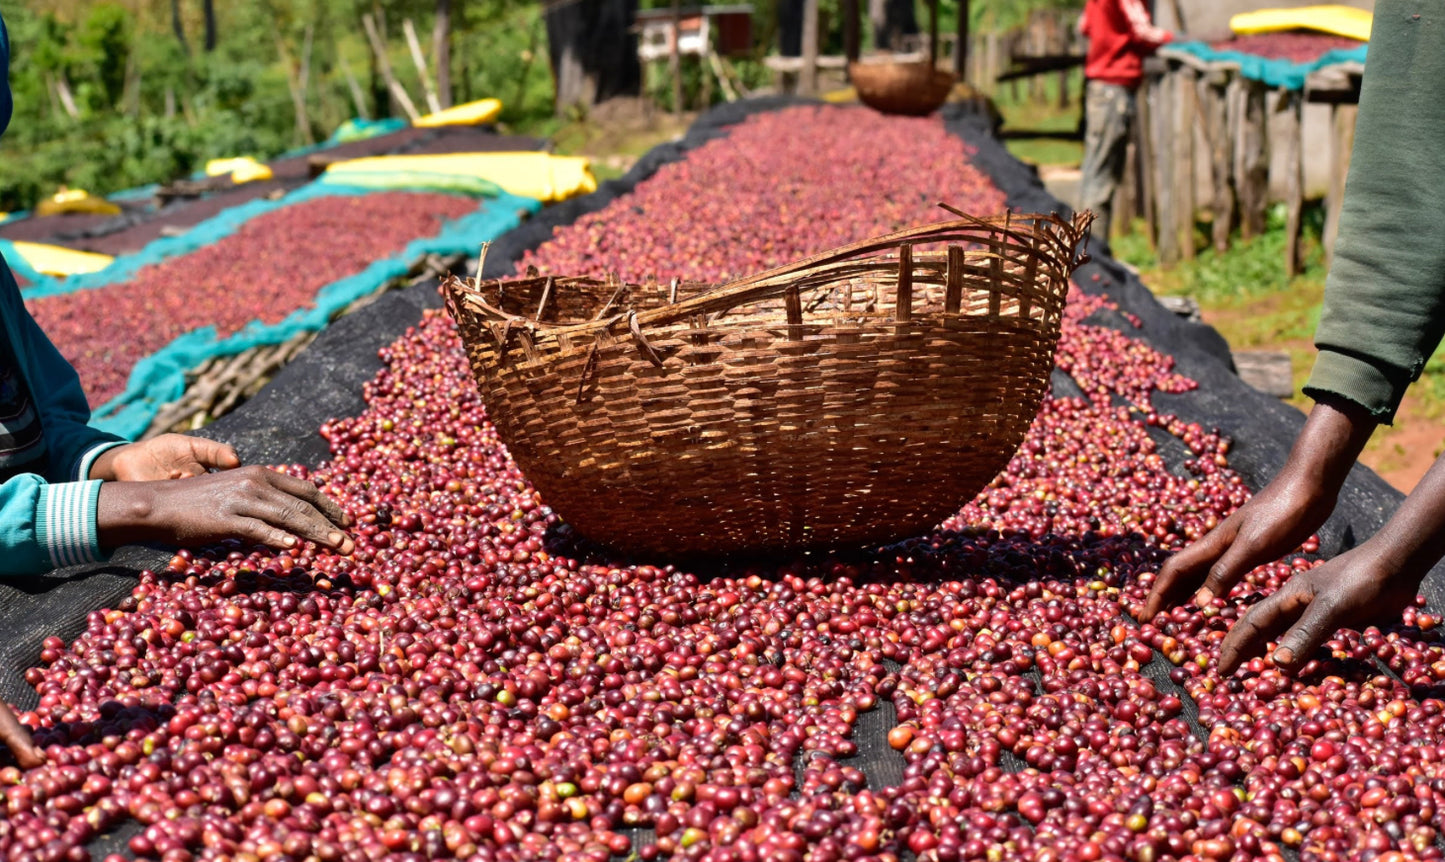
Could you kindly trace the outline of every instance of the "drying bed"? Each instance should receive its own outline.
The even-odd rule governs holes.
[[[123,204],[124,212],[118,216],[70,215],[31,217],[0,224],[0,238],[50,243],[92,252],[114,255],[133,254],[156,240],[197,225],[229,209],[254,201],[280,195],[304,185],[310,179],[310,161],[315,158],[334,160],[407,153],[430,153],[528,151],[540,149],[542,142],[530,137],[501,135],[488,128],[466,127],[430,129],[410,127],[399,131],[276,160],[267,165],[273,170],[273,179],[238,185],[197,198],[178,200],[163,206]]]
[[[359,549],[349,560],[305,549],[277,556],[241,547],[173,558],[130,551],[109,570],[88,569],[0,603],[0,614],[35,612],[4,656],[26,668],[29,714],[52,764],[29,773],[0,769],[6,809],[0,845],[9,858],[68,859],[118,849],[146,858],[487,858],[892,859],[1436,858],[1445,735],[1436,668],[1445,669],[1434,616],[1418,607],[1390,630],[1341,635],[1293,681],[1259,661],[1230,681],[1211,673],[1223,627],[1310,558],[1301,555],[1256,571],[1226,600],[1142,626],[1134,618],[1162,555],[1209,528],[1260,484],[1297,426],[1229,375],[1209,334],[1171,320],[1101,253],[1071,301],[1051,397],[1007,472],[935,533],[891,546],[781,560],[621,560],[570,535],[515,470],[481,409],[453,328],[424,291],[407,291],[337,323],[263,395],[209,432],[320,483],[358,518]],[[705,117],[693,134],[596,196],[548,211],[494,245],[486,267],[657,267],[664,239],[649,239],[649,224],[688,224],[699,274],[714,278],[798,253],[829,221],[861,234],[931,217],[934,194],[966,209],[1051,202],[970,116],[892,121],[859,109],[763,103]],[[1358,473],[1322,541],[1329,548],[1368,528],[1399,501]],[[66,597],[92,611],[81,630],[59,610]],[[609,226],[638,238],[599,251]],[[767,196],[780,216],[761,222],[752,197]],[[765,227],[778,238],[773,249],[756,247]],[[130,591],[125,570],[150,565]]]

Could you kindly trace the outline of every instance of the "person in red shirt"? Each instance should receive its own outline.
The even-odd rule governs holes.
[[[1081,29],[1089,44],[1086,60],[1085,138],[1080,195],[1082,207],[1095,213],[1094,233],[1107,242],[1110,235],[1113,197],[1123,173],[1128,137],[1136,114],[1135,93],[1143,77],[1143,59],[1173,39],[1173,34],[1154,25],[1143,0],[1088,0],[1081,22]]]

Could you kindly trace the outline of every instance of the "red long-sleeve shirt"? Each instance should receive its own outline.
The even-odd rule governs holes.
[[[1084,13],[1083,32],[1089,41],[1085,70],[1088,79],[1134,88],[1142,81],[1142,59],[1173,38],[1171,33],[1154,25],[1143,0],[1088,0]]]

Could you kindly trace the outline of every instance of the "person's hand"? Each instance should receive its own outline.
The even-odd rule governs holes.
[[[213,469],[226,470],[237,468],[242,463],[231,446],[207,439],[178,434],[164,434],[145,441],[118,446],[102,453],[92,465],[89,478],[96,479],[126,481],[149,481],[184,478],[202,475]]]
[[[1202,607],[1216,597],[1225,596],[1248,572],[1297,548],[1319,528],[1334,509],[1339,489],[1322,487],[1315,477],[1282,474],[1204,537],[1174,555],[1162,566],[1143,609],[1142,622],[1152,620],[1158,613],[1191,597]]]
[[[108,548],[139,542],[154,542],[182,547],[204,545],[235,538],[280,549],[296,547],[303,540],[348,555],[354,548],[354,541],[342,529],[350,523],[340,507],[309,482],[255,466],[173,480],[103,483],[96,516],[101,545]]]
[[[1159,572],[1143,609],[1142,622],[1152,620],[1158,613],[1192,595],[1201,606],[1216,597],[1224,596],[1253,568],[1277,558],[1299,546],[1323,524],[1333,510],[1346,476],[1378,423],[1362,408],[1344,402],[1322,401],[1315,406],[1294,445],[1286,465],[1268,486],[1203,538],[1171,557]]]
[[[1271,658],[1282,670],[1293,671],[1309,661],[1314,651],[1340,628],[1359,628],[1398,620],[1402,611],[1413,602],[1425,571],[1397,571],[1370,541],[1316,568],[1296,573],[1282,588],[1257,605],[1234,624],[1221,646],[1218,669],[1221,675],[1231,674],[1244,662],[1263,653],[1268,642],[1278,639],[1278,645]]]
[[[33,742],[28,731],[20,722],[8,705],[0,701],[0,742],[9,749],[21,767],[28,769],[43,765],[46,761],[42,752]]]

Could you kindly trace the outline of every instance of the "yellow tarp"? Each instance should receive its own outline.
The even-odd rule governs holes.
[[[63,189],[51,197],[40,201],[33,212],[38,216],[46,216],[72,213],[106,215],[119,215],[122,211],[119,206],[103,198],[95,197],[80,189]]]
[[[75,250],[59,246],[20,241],[16,241],[12,245],[16,253],[21,256],[30,267],[44,274],[60,277],[81,273],[92,272],[103,268],[113,260],[111,256]]]
[[[348,173],[410,173],[437,176],[451,175],[481,178],[494,183],[511,194],[548,202],[559,201],[597,190],[597,182],[585,157],[557,156],[540,152],[513,152],[509,153],[471,153],[432,155],[406,155],[371,157],[332,163],[327,170],[328,178],[343,183]]]
[[[1289,9],[1267,9],[1235,15],[1230,20],[1230,28],[1238,35],[1250,35],[1299,29],[1307,29],[1368,42],[1372,24],[1372,14],[1364,10],[1341,5],[1319,5]]]
[[[420,127],[431,127],[451,125],[474,125],[492,122],[499,116],[503,104],[495,98],[488,98],[455,106],[451,108],[423,116],[416,120],[414,125]]]
[[[260,180],[269,180],[274,176],[270,167],[249,157],[238,157],[236,158],[214,159],[207,162],[205,168],[207,176],[219,176],[230,174],[234,183],[239,184]]]

